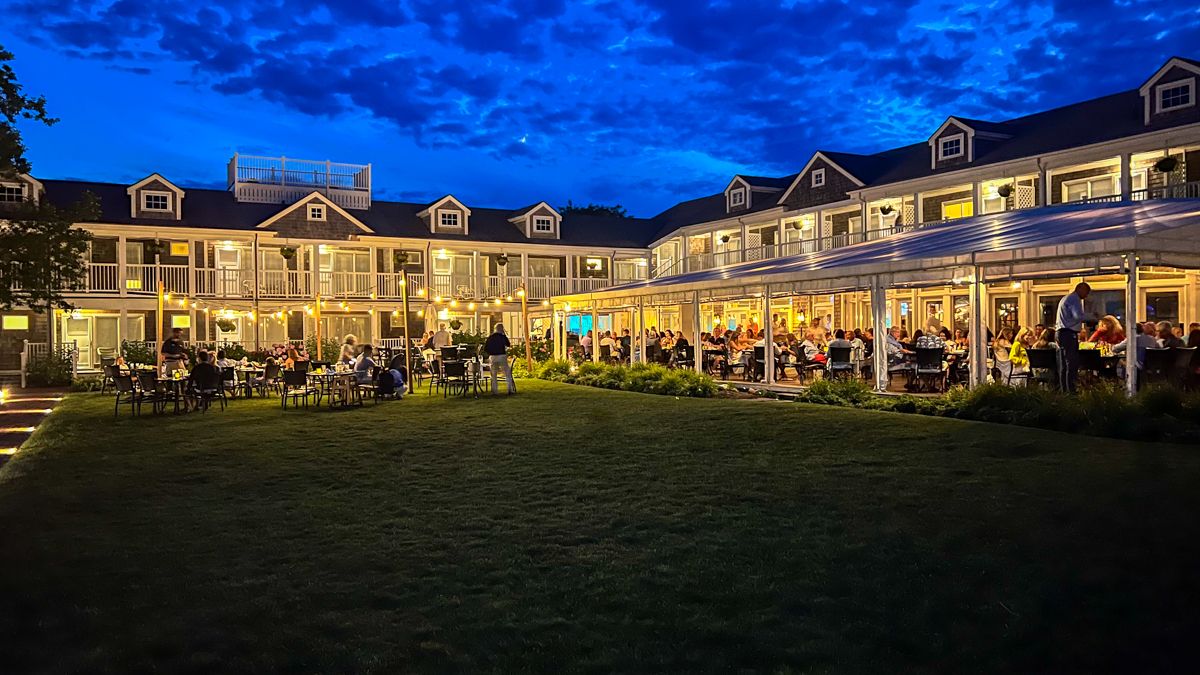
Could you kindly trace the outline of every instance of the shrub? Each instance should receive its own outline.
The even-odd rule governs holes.
[[[29,365],[26,372],[29,383],[35,386],[59,386],[71,384],[72,378],[72,360],[65,354],[52,352],[43,355]]]
[[[77,378],[70,384],[70,392],[97,392],[101,390],[102,386],[102,378],[98,376],[89,376]]]
[[[538,368],[537,376],[541,379],[602,388],[665,395],[693,397],[710,397],[716,394],[717,386],[711,377],[690,370],[678,369],[673,370],[657,364],[635,364],[630,367],[587,362],[576,365],[566,361],[549,361]]]

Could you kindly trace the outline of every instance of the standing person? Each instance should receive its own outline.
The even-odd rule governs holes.
[[[344,364],[353,365],[358,357],[357,337],[352,334],[347,334],[344,338],[340,353],[339,361]]]
[[[507,353],[511,344],[502,324],[497,323],[494,327],[494,331],[485,342],[484,351],[488,356],[491,375],[492,395],[498,394],[498,375],[503,371],[506,381],[507,393],[511,395],[517,391],[509,363]]]
[[[452,341],[450,333],[446,329],[446,324],[439,322],[437,330],[430,339],[431,346],[435,353],[440,357],[440,349],[451,345]]]
[[[177,327],[172,329],[171,336],[164,341],[160,350],[162,357],[166,376],[171,376],[175,370],[187,370],[187,356],[182,336],[182,329]]]
[[[1085,282],[1080,282],[1071,293],[1064,296],[1058,304],[1056,318],[1056,339],[1062,364],[1062,386],[1066,392],[1075,392],[1079,363],[1079,333],[1082,329],[1086,316],[1084,301],[1090,293],[1090,285]]]

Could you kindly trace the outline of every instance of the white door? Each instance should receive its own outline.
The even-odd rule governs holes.
[[[215,251],[214,266],[216,270],[217,280],[216,286],[219,294],[225,297],[241,295],[242,290],[240,286],[240,266],[240,249],[227,249],[219,247]]]
[[[92,342],[92,317],[86,316],[75,318],[68,316],[64,318],[63,342],[68,342],[75,341],[79,352],[78,360],[79,368],[93,368],[99,365],[94,356]]]

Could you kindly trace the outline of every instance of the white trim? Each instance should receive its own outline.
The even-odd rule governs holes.
[[[130,199],[130,217],[135,219],[140,208],[145,211],[144,204],[139,204],[137,196],[138,191],[151,182],[158,181],[167,187],[177,197],[172,203],[172,209],[166,210],[152,210],[156,213],[167,213],[173,211],[176,220],[180,220],[182,213],[182,202],[186,194],[183,190],[165,178],[160,173],[155,172],[131,185],[127,189],[127,193]]]
[[[541,208],[547,209],[552,213],[554,217],[560,220],[562,219],[562,215],[545,201],[542,201],[529,208],[523,210],[513,217],[509,218],[509,221],[514,223],[525,218],[534,212]]]
[[[448,201],[452,201],[467,216],[471,216],[471,210],[461,202],[451,195],[446,195],[430,205],[416,214],[419,217],[424,217],[428,215]]]
[[[20,199],[14,202],[5,200],[0,202],[1,203],[18,203],[26,201],[29,195],[28,183],[24,181],[9,181],[0,181],[0,189],[11,188],[16,188],[20,190]]]
[[[170,213],[174,211],[172,197],[172,193],[168,191],[148,190],[143,190],[140,192],[141,196],[140,210],[157,213]],[[147,203],[149,197],[163,197],[166,201],[166,206],[162,208],[150,207]]]
[[[307,205],[307,220],[312,221],[323,222],[327,221],[325,205],[321,204],[315,204],[310,201]]]
[[[937,161],[944,161],[961,157],[966,156],[966,149],[967,135],[965,132],[943,137],[937,139],[936,151],[937,155]],[[958,149],[952,154],[948,154],[946,150],[947,144],[958,141]]]
[[[331,210],[345,218],[364,232],[374,234],[372,230],[356,218],[319,192],[314,191],[290,205],[256,226],[259,229],[265,228],[276,222],[286,215],[307,204],[314,198],[324,203],[327,209],[327,214]]]
[[[825,168],[820,168],[818,169],[814,169],[811,174],[811,187],[817,188],[826,186]]]
[[[1154,104],[1156,114],[1180,110],[1196,106],[1196,77],[1179,80],[1174,80],[1170,82],[1159,84],[1154,87]],[[1188,97],[1187,103],[1175,105],[1170,107],[1162,108],[1162,94],[1165,89],[1174,88],[1182,87],[1187,89]]]
[[[752,187],[741,175],[735,175],[727,185],[724,191],[726,194],[733,187],[735,183],[740,183],[748,189]]]
[[[437,209],[435,213],[436,214],[435,225],[438,228],[453,229],[458,230],[464,228],[464,220],[462,212],[454,209]],[[444,219],[448,216],[453,216],[454,224],[447,224]]]
[[[535,215],[531,217],[532,223],[532,232],[543,234],[553,234],[555,230],[555,219],[551,216]],[[539,229],[539,221],[543,221],[547,229]]]
[[[1149,125],[1152,111],[1150,96],[1153,86],[1168,72],[1175,66],[1200,76],[1200,67],[1182,60],[1176,57],[1172,57],[1165,62],[1158,70],[1139,87],[1139,92],[1143,98],[1144,108],[1144,123]]]
[[[867,186],[861,180],[829,158],[822,151],[816,151],[804,166],[777,202],[777,204],[782,205],[799,185],[808,170],[816,160],[820,159],[833,168],[848,178],[856,185],[861,188]]]
[[[727,212],[735,208],[749,208],[748,197],[749,192],[747,188],[736,188],[728,191],[727,196]],[[735,201],[735,196],[741,196],[741,201]]]

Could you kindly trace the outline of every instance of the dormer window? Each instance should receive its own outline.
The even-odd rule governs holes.
[[[170,194],[163,192],[143,192],[143,210],[149,211],[166,212],[170,212]]]
[[[956,134],[940,139],[938,145],[938,160],[946,160],[960,157],[965,154],[965,134]]]
[[[13,184],[5,183],[0,185],[0,203],[18,203],[24,201],[25,195],[25,189],[23,184]]]
[[[1194,86],[1195,78],[1187,80],[1172,82],[1156,86],[1156,92],[1157,112],[1161,113],[1191,107],[1195,102]]]
[[[447,228],[460,228],[460,220],[459,213],[454,211],[439,211],[439,226]]]
[[[744,189],[739,189],[731,191],[730,195],[730,207],[740,207],[745,205],[746,193]]]
[[[825,171],[824,167],[819,169],[814,169],[811,175],[811,186],[815,188],[823,187],[825,184]]]
[[[308,221],[326,221],[326,209],[324,204],[310,204],[308,207]]]
[[[553,218],[539,216],[534,218],[533,228],[534,232],[543,233],[553,233]]]

